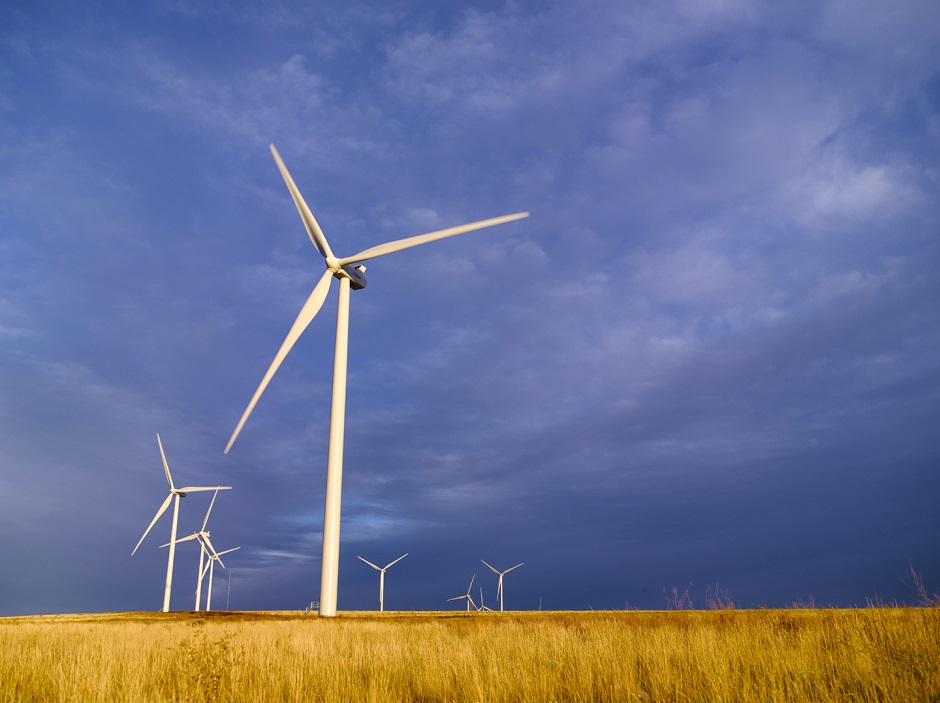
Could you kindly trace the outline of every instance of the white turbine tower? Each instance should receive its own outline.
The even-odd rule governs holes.
[[[436,240],[526,217],[529,213],[516,213],[398,240],[370,248],[351,256],[339,258],[334,255],[327,240],[275,148],[271,145],[271,152],[294,201],[312,243],[325,260],[326,270],[306,301],[236,427],[224,451],[229,451],[258,400],[286,355],[321,308],[328,292],[332,278],[340,279],[334,362],[321,567],[320,602],[320,615],[330,617],[336,615],[343,450],[346,391],[349,306],[350,289],[363,289],[367,283],[361,262]]]
[[[470,594],[472,589],[472,585],[475,578],[475,574],[474,574],[468,587],[466,594],[457,597],[446,599],[449,601],[447,602],[467,599],[467,609],[468,613],[471,609],[471,605],[476,610],[476,604],[474,603]]]
[[[523,565],[523,563],[518,564],[502,572],[499,571],[485,561],[481,560],[486,566],[499,576],[498,583],[497,596],[500,602],[500,611],[503,612],[503,579],[504,575],[517,568]]]
[[[206,529],[208,520],[218,492],[216,491],[211,502],[204,519],[200,531],[178,540],[178,543],[180,543],[196,539],[200,546],[199,568],[197,574],[197,585],[195,603],[195,611],[200,611],[203,578],[205,574],[204,567],[205,556],[209,553],[204,541],[211,535]]]
[[[379,596],[380,612],[384,611],[384,582],[386,570],[399,561],[408,555],[408,552],[384,567],[379,567],[372,563],[357,555],[359,559],[380,572],[380,591]]]
[[[179,506],[179,499],[192,492],[227,490],[231,488],[227,486],[201,487],[186,487],[177,489],[174,485],[158,432],[157,437],[166,477],[170,487],[170,492],[132,552],[132,557],[144,539],[157,521],[167,509],[172,500],[174,504],[173,515],[169,547],[167,572],[165,586],[164,601],[162,611],[167,612],[169,611],[177,531]]]

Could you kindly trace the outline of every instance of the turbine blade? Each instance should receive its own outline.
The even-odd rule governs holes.
[[[219,563],[222,568],[226,568],[220,557],[225,554],[238,550],[241,547],[235,547],[237,548],[232,548],[216,554],[215,559]]]
[[[173,484],[170,472],[160,437],[159,433],[157,433],[158,444],[160,451],[163,464],[165,471],[166,477],[170,486],[171,491],[175,490]]]
[[[328,292],[333,273],[327,270],[323,275],[304,305],[251,400],[234,431],[225,449],[226,455],[235,441],[252,410],[274,374],[291,348],[321,308]]]
[[[466,596],[458,596],[460,597],[449,598],[447,599],[448,603],[450,601],[460,600],[466,598]]]
[[[499,574],[500,572],[492,566],[483,560],[481,558],[481,562],[483,563],[491,569],[494,573]]]
[[[183,538],[177,539],[176,542],[177,544],[194,539],[199,537],[198,532]],[[161,549],[170,546],[170,543],[167,543],[160,546]]]
[[[204,533],[215,499],[217,498],[219,488],[216,490],[211,501],[203,522],[201,529]]]
[[[471,588],[472,590],[472,585],[474,581],[475,577],[475,574],[474,574],[468,587],[468,591],[467,593],[469,598],[469,595]]]
[[[374,564],[357,555],[357,558],[364,562],[375,569],[379,571],[382,571],[382,569]]]
[[[509,573],[511,571],[523,565],[525,563],[520,563],[503,572],[503,574]]]
[[[407,556],[408,554],[406,553],[393,561],[386,566],[385,569],[389,569],[388,568]]]
[[[142,542],[154,525],[165,511],[174,497],[174,493],[171,492],[158,510],[155,516],[132,552],[132,556],[134,555]]]
[[[309,208],[305,202],[275,147],[271,144],[270,149],[285,182],[288,188],[306,228],[309,237],[321,255],[325,258],[333,256],[326,238]]]
[[[527,217],[528,212],[512,214],[471,223],[460,226],[402,239],[376,246],[349,257],[345,257],[339,260],[339,265],[342,266],[367,260],[436,240],[492,226]]]
[[[177,492],[181,493],[202,492],[207,491],[230,490],[233,487],[227,486],[219,486],[197,487],[189,486],[182,488],[176,489]]]

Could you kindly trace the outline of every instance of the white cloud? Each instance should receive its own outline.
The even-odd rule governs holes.
[[[326,109],[322,95],[326,89],[320,76],[306,69],[304,56],[296,54],[274,68],[262,68],[247,72],[239,80],[220,83],[210,71],[202,74],[184,70],[171,61],[142,47],[137,47],[130,56],[131,63],[125,76],[128,81],[113,88],[147,110],[164,114],[200,131],[209,130],[227,138],[233,136],[254,143],[264,143],[284,133],[299,133],[299,122]]]
[[[8,327],[0,325],[0,336],[13,337],[20,337],[32,334],[30,330],[24,328]]]
[[[818,162],[812,166],[812,170],[784,186],[784,191],[790,194],[790,210],[796,221],[813,228],[825,230],[870,221],[885,221],[895,217],[912,206],[918,198],[918,194],[905,169],[884,165],[868,165],[837,158]]]
[[[873,295],[884,286],[895,280],[900,269],[899,262],[889,262],[885,271],[880,273],[868,272],[856,270],[845,272],[838,272],[828,275],[816,284],[810,294],[816,304],[825,304],[840,299],[862,295]]]

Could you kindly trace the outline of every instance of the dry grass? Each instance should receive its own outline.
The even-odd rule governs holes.
[[[342,614],[335,619],[301,618],[296,613],[118,614],[0,619],[0,701],[29,701],[493,701],[940,701],[940,608],[879,608],[860,610],[804,610],[470,614]]]

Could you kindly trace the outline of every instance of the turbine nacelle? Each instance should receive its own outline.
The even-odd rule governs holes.
[[[338,279],[349,279],[351,288],[355,290],[360,290],[366,287],[367,281],[364,273],[366,269],[365,265],[354,261],[344,263],[344,261],[334,256],[330,255],[325,257],[326,268]]]
[[[367,284],[367,280],[364,274],[366,267],[362,264],[348,265],[340,267],[339,272],[334,271],[335,276],[343,278],[348,278],[350,281],[350,287],[354,290],[360,290],[365,288]]]

